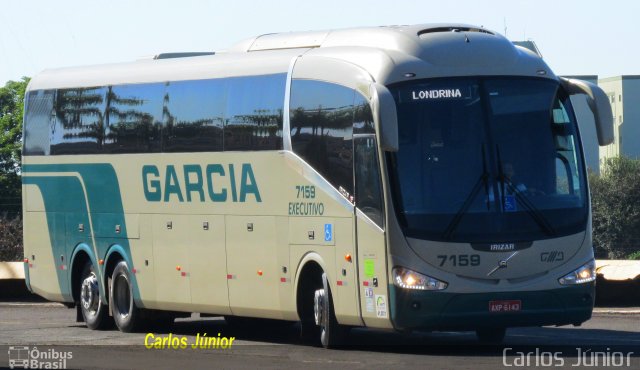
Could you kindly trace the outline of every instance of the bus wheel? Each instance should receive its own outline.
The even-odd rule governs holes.
[[[110,323],[110,318],[108,315],[108,306],[103,304],[103,300],[100,294],[99,282],[93,266],[91,262],[87,262],[84,267],[81,277],[80,286],[80,306],[82,315],[87,327],[93,330],[98,330],[107,328]]]
[[[505,337],[506,333],[506,328],[483,328],[476,330],[476,335],[479,341],[489,344],[498,344],[502,343]]]
[[[133,298],[133,290],[131,282],[131,274],[125,261],[120,261],[115,268],[112,277],[111,292],[112,314],[117,327],[123,332],[132,332],[137,330],[141,324],[140,310],[135,305]]]
[[[314,294],[314,317],[315,323],[320,329],[320,343],[325,348],[334,348],[343,344],[347,333],[347,328],[339,325],[335,316],[333,301],[330,289],[329,290],[326,274],[323,274],[323,289],[317,289]]]

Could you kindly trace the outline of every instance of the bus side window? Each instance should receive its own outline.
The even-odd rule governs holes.
[[[383,228],[382,195],[375,137],[372,133],[364,135],[358,135],[354,137],[354,147],[355,157],[354,164],[355,168],[356,192],[355,191],[356,206],[381,228]]]
[[[163,152],[201,152],[208,151],[215,152],[223,150],[223,128],[225,104],[225,93],[226,83],[224,79],[215,79],[211,80],[181,81],[168,83],[163,100],[163,111],[164,129]]]
[[[165,84],[161,83],[137,84],[109,86],[106,93],[103,148],[105,152],[118,153],[137,153],[160,152],[161,148],[162,114],[163,105],[162,100],[165,89]]]
[[[100,154],[106,141],[105,126],[105,117],[104,113],[107,100],[107,89],[102,87],[63,89],[57,90],[54,106],[55,113],[50,134],[50,154],[54,155],[61,154]]]
[[[284,95],[287,75],[281,74],[274,75],[239,77],[230,78],[226,79],[227,87],[226,106],[224,128],[224,151],[259,150],[282,150],[283,104],[282,96]]]
[[[52,122],[55,122],[54,107],[55,90],[50,90],[44,91],[32,91],[28,93],[24,121],[24,155],[50,155],[50,134]]]
[[[290,105],[291,139],[293,151],[301,157],[346,197],[352,202],[353,186],[353,145],[354,99],[356,92],[352,89],[339,85],[320,81],[308,80],[294,80],[292,84]]]

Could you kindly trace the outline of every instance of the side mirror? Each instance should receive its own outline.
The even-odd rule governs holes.
[[[398,129],[397,114],[395,101],[390,91],[383,85],[376,83],[370,85],[372,101],[372,108],[377,132],[378,132],[382,150],[387,151],[394,152],[399,150]]]
[[[560,78],[562,84],[567,92],[571,95],[582,94],[586,95],[587,103],[593,114],[596,126],[596,131],[599,145],[602,146],[610,144],[614,141],[613,122],[612,112],[608,97],[601,88],[594,84],[589,82],[575,79]]]

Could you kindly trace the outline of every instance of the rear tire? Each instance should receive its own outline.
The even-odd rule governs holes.
[[[90,261],[85,264],[81,275],[80,282],[79,296],[80,300],[79,305],[83,319],[89,329],[96,330],[101,330],[106,329],[111,326],[113,322],[108,314],[108,306],[104,304],[104,300],[100,293],[99,279],[91,262]]]
[[[506,328],[484,328],[476,330],[476,335],[479,341],[488,344],[499,344],[503,342],[506,335]]]
[[[116,266],[112,275],[111,292],[111,305],[112,313],[116,326],[123,332],[133,332],[139,330],[142,326],[142,320],[139,308],[136,307],[133,297],[133,287],[131,281],[131,274],[126,261],[120,261]]]

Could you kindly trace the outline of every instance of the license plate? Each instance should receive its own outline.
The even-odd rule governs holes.
[[[501,300],[497,301],[489,301],[489,312],[516,312],[521,310],[522,304],[520,300]]]

